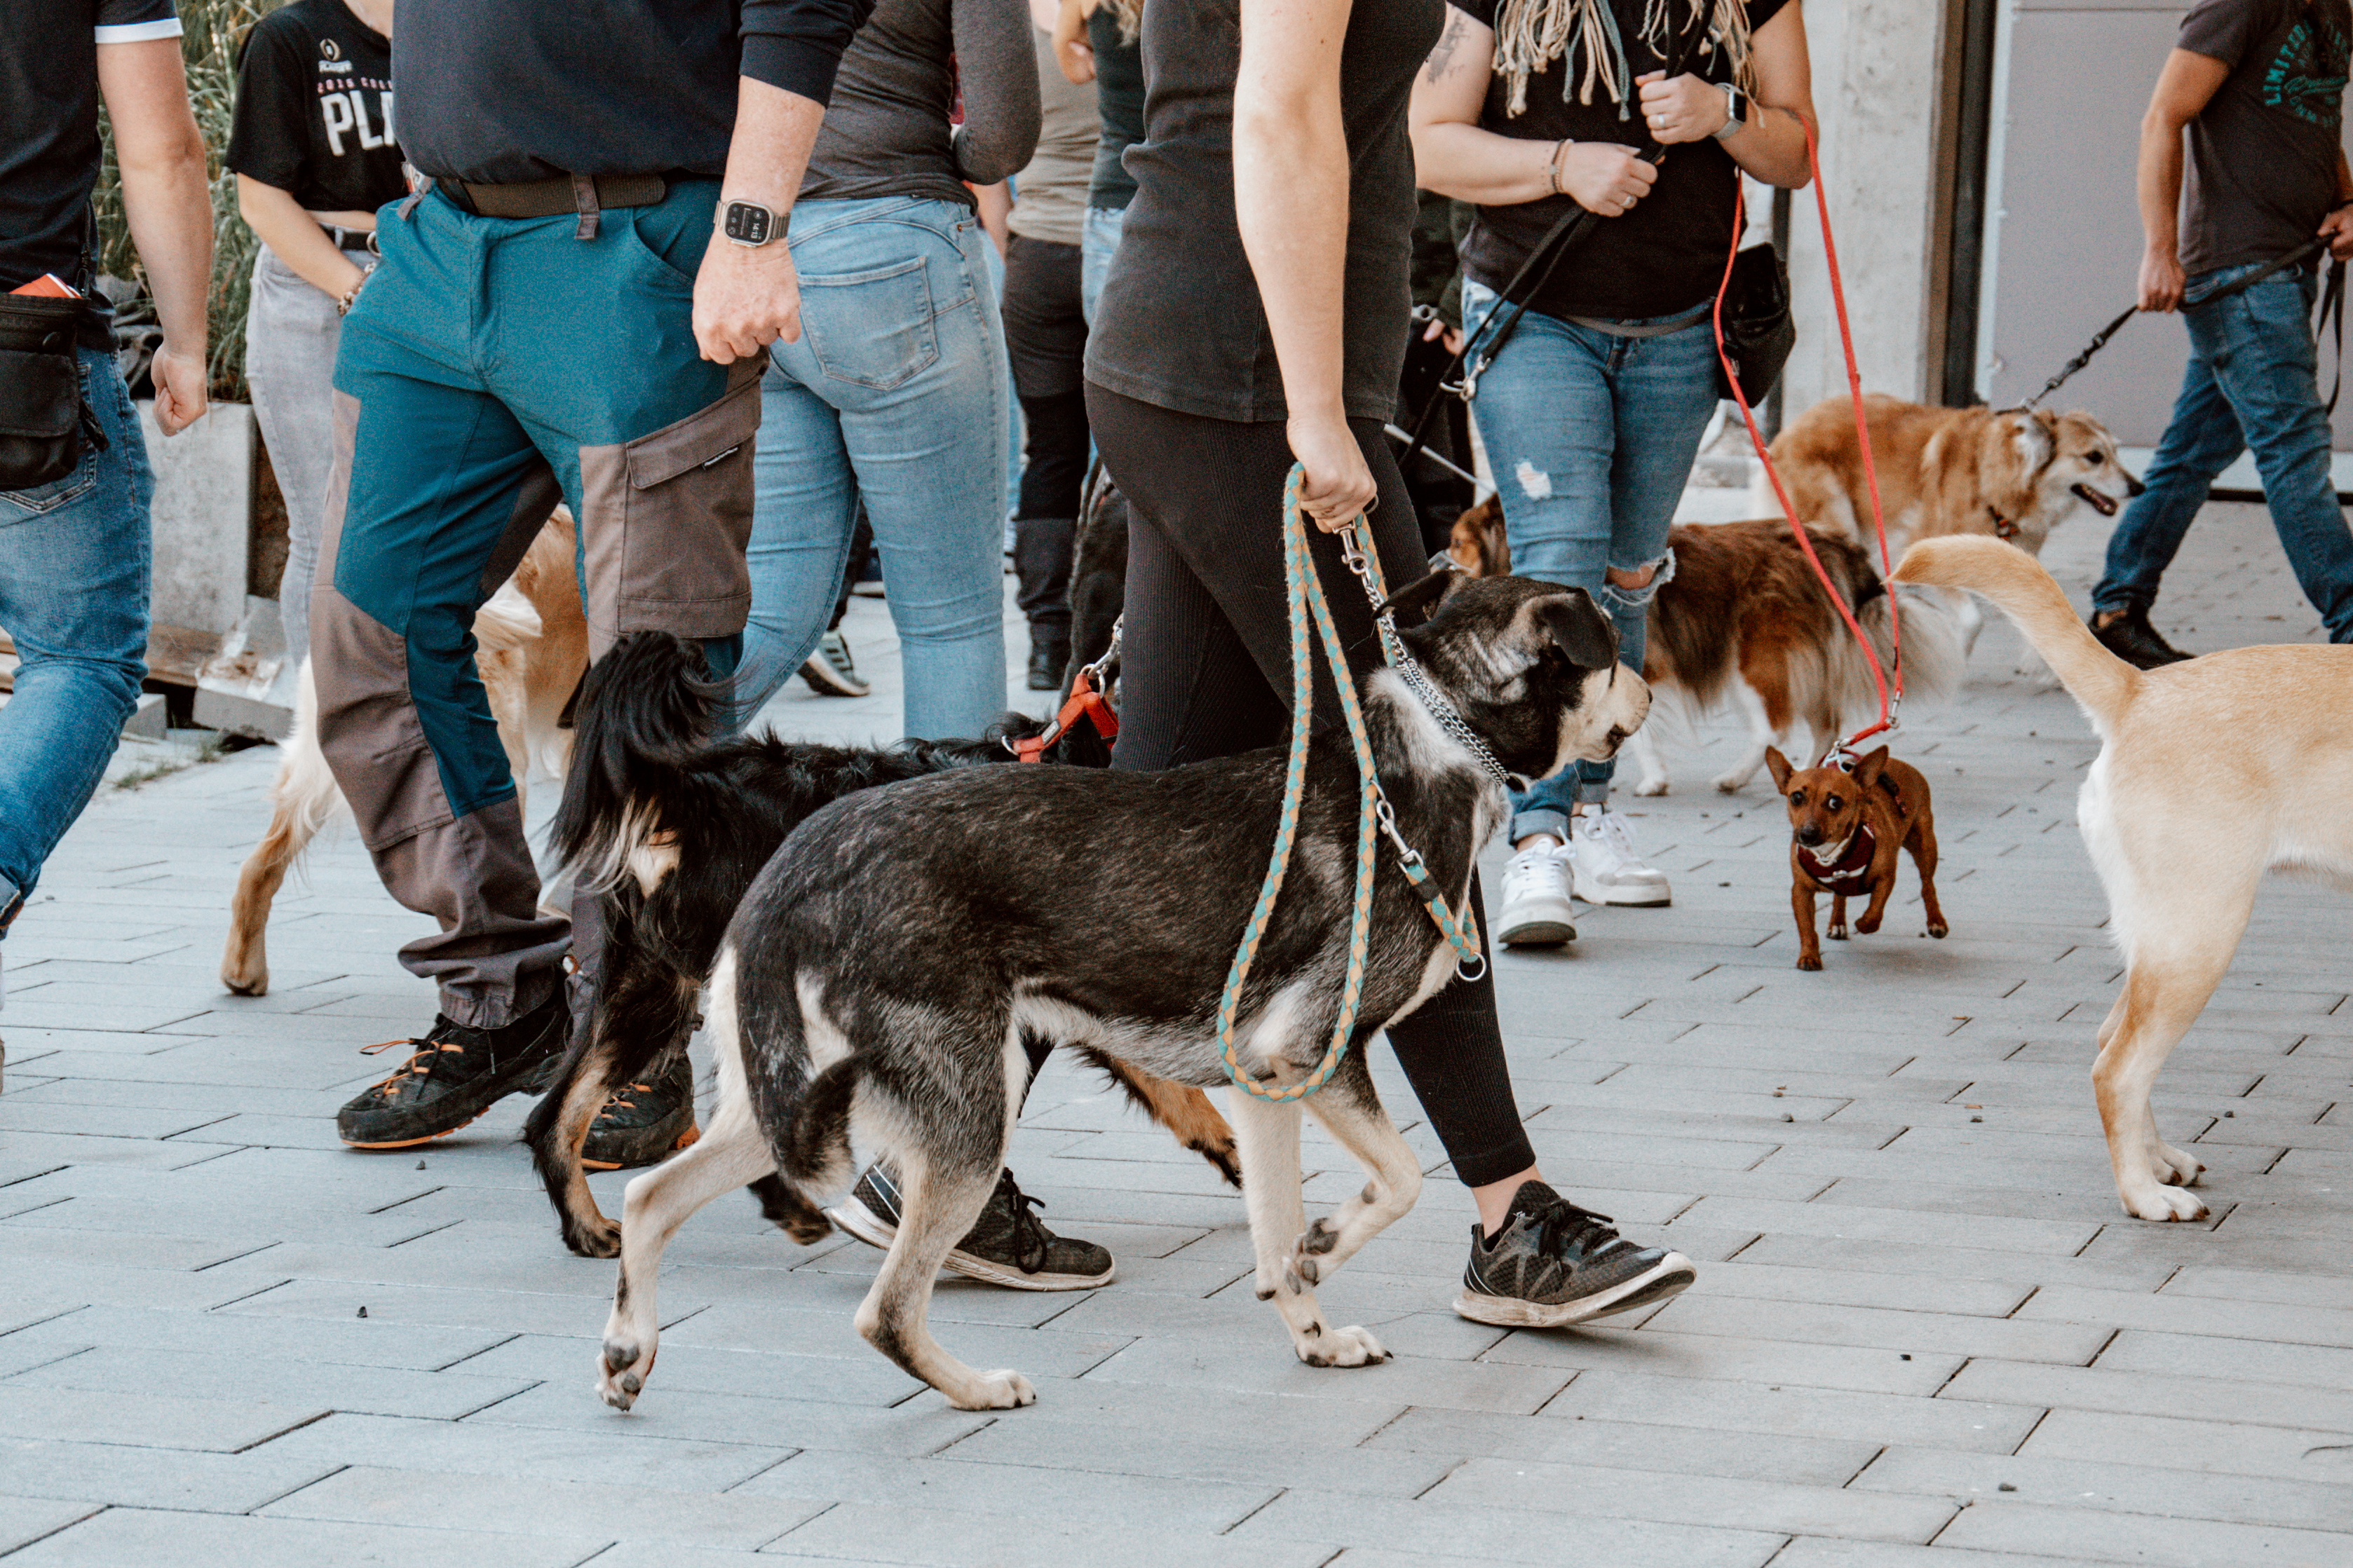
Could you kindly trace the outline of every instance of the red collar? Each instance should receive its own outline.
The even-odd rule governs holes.
[[[1828,892],[1840,895],[1852,895],[1867,889],[1869,883],[1868,872],[1876,849],[1875,835],[1867,820],[1861,820],[1836,863],[1825,862],[1814,848],[1801,845],[1795,847],[1799,868]]]

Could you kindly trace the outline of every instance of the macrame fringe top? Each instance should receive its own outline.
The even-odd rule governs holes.
[[[1563,100],[1591,105],[1598,84],[1618,106],[1620,120],[1630,119],[1630,105],[1636,94],[1613,0],[1504,0],[1495,26],[1493,69],[1508,83],[1507,114],[1516,116],[1525,112],[1529,77],[1545,72],[1556,60],[1571,59],[1563,75]],[[1667,56],[1671,32],[1681,34],[1698,23],[1703,30],[1694,54],[1704,60],[1722,49],[1736,86],[1754,91],[1749,28],[1746,0],[1646,0],[1640,37],[1661,58]],[[1681,23],[1670,16],[1678,8],[1684,13]]]

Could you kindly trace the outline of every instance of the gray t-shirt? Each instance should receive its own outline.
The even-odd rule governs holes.
[[[2336,201],[2343,96],[2353,44],[2353,18],[2346,0],[2199,0],[2181,22],[2178,47],[2230,66],[2230,74],[2189,128],[2179,260],[2191,277],[2222,268],[2276,258],[2309,240]]]
[[[1035,154],[1016,179],[1016,202],[1009,219],[1010,231],[1029,238],[1071,246],[1079,246],[1095,157],[1099,121],[1094,85],[1073,85],[1063,75],[1053,53],[1050,34],[1033,28],[1042,106],[1041,127]]]
[[[827,115],[813,148],[799,199],[857,199],[909,195],[976,205],[965,184],[991,185],[1018,172],[1031,157],[1039,130],[1039,79],[1030,44],[1032,26],[1025,0],[881,0],[842,57]],[[960,88],[964,112],[962,125],[950,124]]]

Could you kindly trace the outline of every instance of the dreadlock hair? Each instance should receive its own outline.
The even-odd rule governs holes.
[[[1620,119],[1630,118],[1630,102],[1635,91],[1614,0],[1504,0],[1496,20],[1493,70],[1508,83],[1507,115],[1517,116],[1525,111],[1529,77],[1545,72],[1555,60],[1573,59],[1564,71],[1562,98],[1591,105],[1598,83],[1619,106]],[[1755,89],[1746,0],[1685,0],[1683,21],[1672,20],[1677,0],[1645,0],[1639,37],[1663,58],[1669,52],[1670,38],[1697,26],[1701,34],[1694,52],[1704,58],[1721,48],[1734,81],[1746,91]]]

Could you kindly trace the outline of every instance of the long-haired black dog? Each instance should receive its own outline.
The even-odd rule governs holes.
[[[1041,733],[1042,721],[1012,712],[982,739],[902,742],[888,748],[839,747],[719,733],[729,695],[725,683],[708,680],[701,647],[661,632],[626,634],[588,673],[577,707],[575,747],[551,846],[587,895],[600,898],[603,942],[595,1006],[524,1129],[568,1248],[586,1257],[615,1257],[620,1230],[598,1210],[579,1156],[589,1126],[614,1089],[639,1077],[663,1048],[684,1041],[695,1026],[697,999],[729,921],[754,879],[791,831],[818,808],[854,792],[961,768],[1013,761],[1007,741]],[[1134,1072],[1114,1077],[1144,1110],[1229,1176],[1239,1180],[1230,1131],[1205,1096]],[[823,1234],[827,1221],[791,1201],[781,1182],[753,1183],[767,1215],[806,1240]],[[1083,722],[1058,738],[1046,761],[1101,768],[1109,752]]]
[[[944,1352],[925,1328],[935,1273],[993,1191],[1026,1078],[1029,1037],[1198,1089],[1227,1083],[1216,1023],[1222,989],[1284,808],[1285,753],[1276,748],[1152,773],[1063,768],[964,769],[835,802],[797,828],[750,889],[725,935],[708,985],[718,1100],[702,1142],[628,1185],[619,1280],[601,1350],[599,1394],[623,1409],[638,1396],[658,1349],[657,1276],[661,1250],[688,1215],[729,1187],[781,1173],[779,1202],[803,1213],[849,1182],[851,1128],[892,1160],[903,1202],[897,1236],[856,1321],[869,1342],[963,1408],[1007,1408],[1036,1397],[1016,1372],[978,1373]],[[1400,832],[1451,908],[1464,908],[1478,850],[1509,812],[1502,773],[1541,778],[1580,758],[1608,758],[1644,719],[1650,698],[1640,675],[1619,665],[1611,625],[1582,590],[1505,576],[1463,583],[1404,638],[1450,712],[1426,705],[1392,669],[1374,669],[1363,682],[1363,711],[1379,781]],[[1263,1299],[1271,1299],[1303,1362],[1354,1367],[1386,1358],[1371,1333],[1326,1324],[1312,1289],[1416,1201],[1420,1162],[1381,1109],[1363,1052],[1374,1034],[1440,991],[1456,973],[1455,957],[1386,844],[1377,861],[1350,1051],[1305,1109],[1367,1169],[1368,1184],[1333,1215],[1307,1226],[1302,1207],[1298,1105],[1229,1095]],[[1323,1058],[1349,973],[1361,782],[1346,731],[1335,725],[1314,741],[1295,815],[1295,858],[1264,928],[1232,1036],[1240,1067],[1259,1079],[1300,1083]],[[1449,584],[1438,574],[1398,595],[1400,610],[1431,603]],[[1440,721],[1458,719],[1482,743],[1475,752]],[[616,851],[652,843],[640,830]]]

